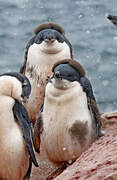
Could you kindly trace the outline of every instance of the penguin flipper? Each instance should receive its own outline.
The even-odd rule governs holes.
[[[29,180],[30,178],[31,171],[32,167],[32,161],[30,157],[29,160],[29,167],[25,176],[23,179],[24,180]]]
[[[43,123],[42,116],[42,112],[40,112],[37,117],[36,120],[34,127],[34,136],[33,141],[34,147],[36,152],[39,153],[40,151],[40,145],[41,139],[40,141],[40,136],[43,130]]]
[[[89,110],[91,114],[93,122],[94,133],[95,139],[97,139],[102,135],[101,132],[101,116],[96,102],[93,92],[91,84],[89,80],[85,77],[81,77],[80,79],[80,83],[83,88],[84,92],[86,92],[87,96],[87,101]]]
[[[94,129],[94,133],[95,139],[98,139],[101,135],[102,137],[101,126],[101,116],[99,112],[99,110],[97,106],[96,101],[93,99],[88,99],[88,106],[92,117]]]
[[[26,145],[28,151],[31,159],[33,163],[37,168],[38,166],[38,165],[33,149],[33,143],[32,145],[33,141],[32,143],[33,139],[33,135],[31,127],[31,125],[28,114],[25,108],[21,103],[16,100],[13,108],[14,118],[15,116],[16,122],[17,120],[21,128],[23,135]]]

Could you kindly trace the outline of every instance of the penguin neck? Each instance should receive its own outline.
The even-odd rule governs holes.
[[[54,53],[49,53],[49,48],[46,50],[39,47],[39,45],[35,44],[32,45],[29,49],[27,59],[27,64],[29,64],[29,66],[41,66],[39,67],[44,66],[41,68],[46,68],[44,67],[52,64],[59,60],[61,60],[67,58],[71,58],[71,55],[69,46],[65,43],[61,43],[63,48],[60,48],[58,47],[54,49],[53,47],[53,51],[52,51],[50,51]],[[52,50],[52,46],[51,49]]]
[[[64,102],[68,101],[67,102],[74,100],[73,97],[75,97],[75,93],[76,95],[79,87],[80,89],[80,84],[75,81],[69,86],[70,87],[63,89],[65,88],[60,88],[62,89],[55,87],[55,86],[54,84],[49,82],[46,87],[45,94],[45,98],[50,99],[48,100],[52,102],[51,103],[55,101],[55,102],[59,101]],[[76,98],[75,99],[76,101]]]

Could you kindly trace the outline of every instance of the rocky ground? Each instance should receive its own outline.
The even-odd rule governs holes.
[[[88,150],[83,153],[82,154],[75,162],[54,179],[57,180],[73,180],[77,179],[82,180],[117,180],[117,112],[109,112],[111,113],[106,113],[102,115],[104,119],[103,120],[102,125],[103,123],[103,130],[105,131],[105,135],[98,140],[94,142]],[[41,153],[41,156],[37,156],[39,164],[39,168],[34,168],[33,166],[33,170],[31,176],[31,180],[46,180],[49,174],[57,169],[56,167],[55,167],[46,160],[45,159]]]

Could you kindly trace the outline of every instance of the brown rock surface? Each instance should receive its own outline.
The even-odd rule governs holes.
[[[111,113],[106,113],[101,116],[104,118],[102,124],[103,124],[103,128],[105,132],[105,135],[98,140],[94,142],[88,150],[83,153],[82,154],[79,159],[78,159],[62,173],[54,179],[57,180],[73,180],[77,179],[82,180],[117,180],[117,112],[109,112]],[[32,173],[31,176],[31,180],[46,180],[47,176],[53,171],[57,168],[53,166],[53,165],[46,160],[45,159],[41,153],[41,156],[37,156],[39,163],[39,168],[37,168],[33,167]]]
[[[45,158],[42,152],[43,151],[42,149],[40,154],[37,154],[36,152],[36,156],[39,166],[40,167],[34,167],[33,165],[32,170],[32,171],[30,180],[46,180],[49,174],[52,174],[50,173],[54,171],[58,168],[56,167],[47,160],[46,157]]]

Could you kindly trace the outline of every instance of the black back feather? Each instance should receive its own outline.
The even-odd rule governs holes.
[[[97,107],[95,97],[93,93],[92,87],[90,81],[85,77],[81,77],[80,79],[80,83],[83,88],[84,91],[87,95],[87,101],[88,107],[90,111],[92,117],[93,125],[95,139],[98,139],[100,137],[101,131],[101,125],[100,118],[100,114]],[[94,103],[95,105],[95,110],[93,107]],[[93,101],[93,105],[92,103]]]
[[[33,139],[33,135],[31,127],[31,125],[28,114],[25,108],[21,103],[16,100],[15,103],[14,107],[13,108],[13,113],[16,120],[16,122],[17,120],[22,130],[23,135],[26,145],[28,151],[31,159],[33,163],[37,168],[38,166],[38,164],[36,159],[35,156],[33,149],[33,143],[32,145]]]

